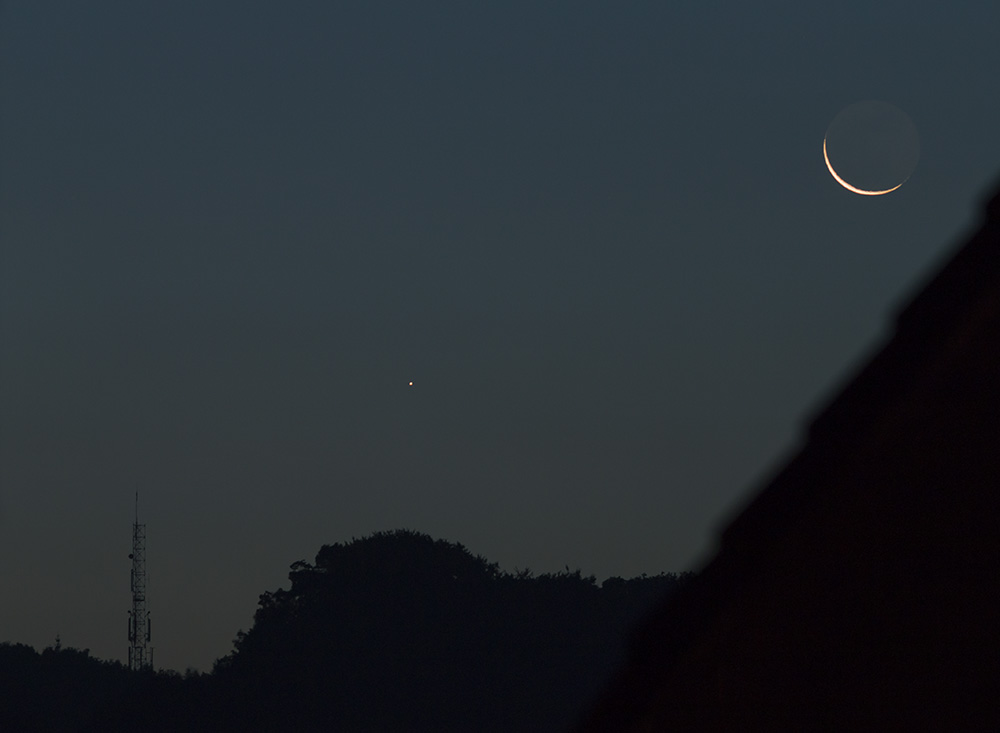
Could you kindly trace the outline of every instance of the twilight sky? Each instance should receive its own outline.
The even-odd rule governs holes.
[[[403,526],[461,543],[510,570],[579,568],[600,578],[696,568],[726,520],[794,447],[808,418],[887,331],[893,311],[978,221],[978,205],[1000,171],[998,3],[608,2],[407,2],[396,0],[270,2],[9,0],[0,4],[0,580],[0,638],[43,647],[56,638],[105,658],[125,657],[133,491],[148,529],[149,595],[157,666],[206,669],[251,622],[259,593],[284,585],[290,562],[313,558],[320,545]],[[827,126],[849,103],[883,99],[907,112],[920,135],[921,159],[910,181],[887,197],[863,197],[847,192],[826,172],[821,145]]]

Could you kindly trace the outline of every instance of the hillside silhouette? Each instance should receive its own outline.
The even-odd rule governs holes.
[[[658,730],[879,731],[1000,731],[1000,634],[997,619],[1000,597],[995,581],[1000,571],[1000,181],[986,201],[981,222],[897,314],[886,340],[810,422],[802,443],[722,532],[715,554],[692,582],[655,612],[633,643],[628,661],[578,730],[582,733],[637,733]]]
[[[39,653],[24,645],[0,644],[0,683],[11,692],[0,704],[0,730],[132,730],[545,731],[569,729],[622,661],[630,628],[688,577],[669,573],[629,579],[609,578],[601,584],[577,570],[537,575],[526,570],[509,573],[460,545],[408,530],[398,530],[322,547],[313,562],[292,563],[289,588],[262,593],[251,629],[237,634],[232,652],[216,662],[211,674],[130,671],[121,664],[93,659],[87,651],[53,646]]]

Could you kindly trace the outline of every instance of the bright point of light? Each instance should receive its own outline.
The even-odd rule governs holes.
[[[409,383],[409,386],[413,386],[413,382],[411,380]]]

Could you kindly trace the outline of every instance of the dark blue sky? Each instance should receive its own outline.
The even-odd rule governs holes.
[[[6,0],[0,13],[0,570],[7,591],[0,609],[0,638],[45,646],[56,638],[108,658],[124,656],[133,492],[138,488],[148,532],[149,593],[158,665],[206,669],[250,623],[258,594],[284,584],[288,565],[328,543],[404,526],[461,543],[508,568],[553,571],[567,565],[603,577],[687,569],[710,548],[716,531],[793,445],[808,417],[884,334],[894,309],[976,221],[977,203],[1000,171],[999,8],[980,2],[917,7],[912,3],[676,3],[402,2],[169,2]],[[838,187],[822,163],[822,135],[841,108],[864,99],[887,100],[909,114],[921,136],[922,156],[912,179],[888,197],[863,198]]]

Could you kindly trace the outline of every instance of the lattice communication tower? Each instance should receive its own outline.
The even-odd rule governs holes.
[[[132,607],[129,613],[128,635],[129,643],[128,665],[131,670],[141,670],[152,666],[152,648],[147,646],[151,639],[151,628],[149,615],[146,603],[146,579],[145,556],[146,525],[138,522],[138,493],[136,493],[135,506],[135,520],[133,528],[132,552],[129,556],[132,561],[131,578]]]

